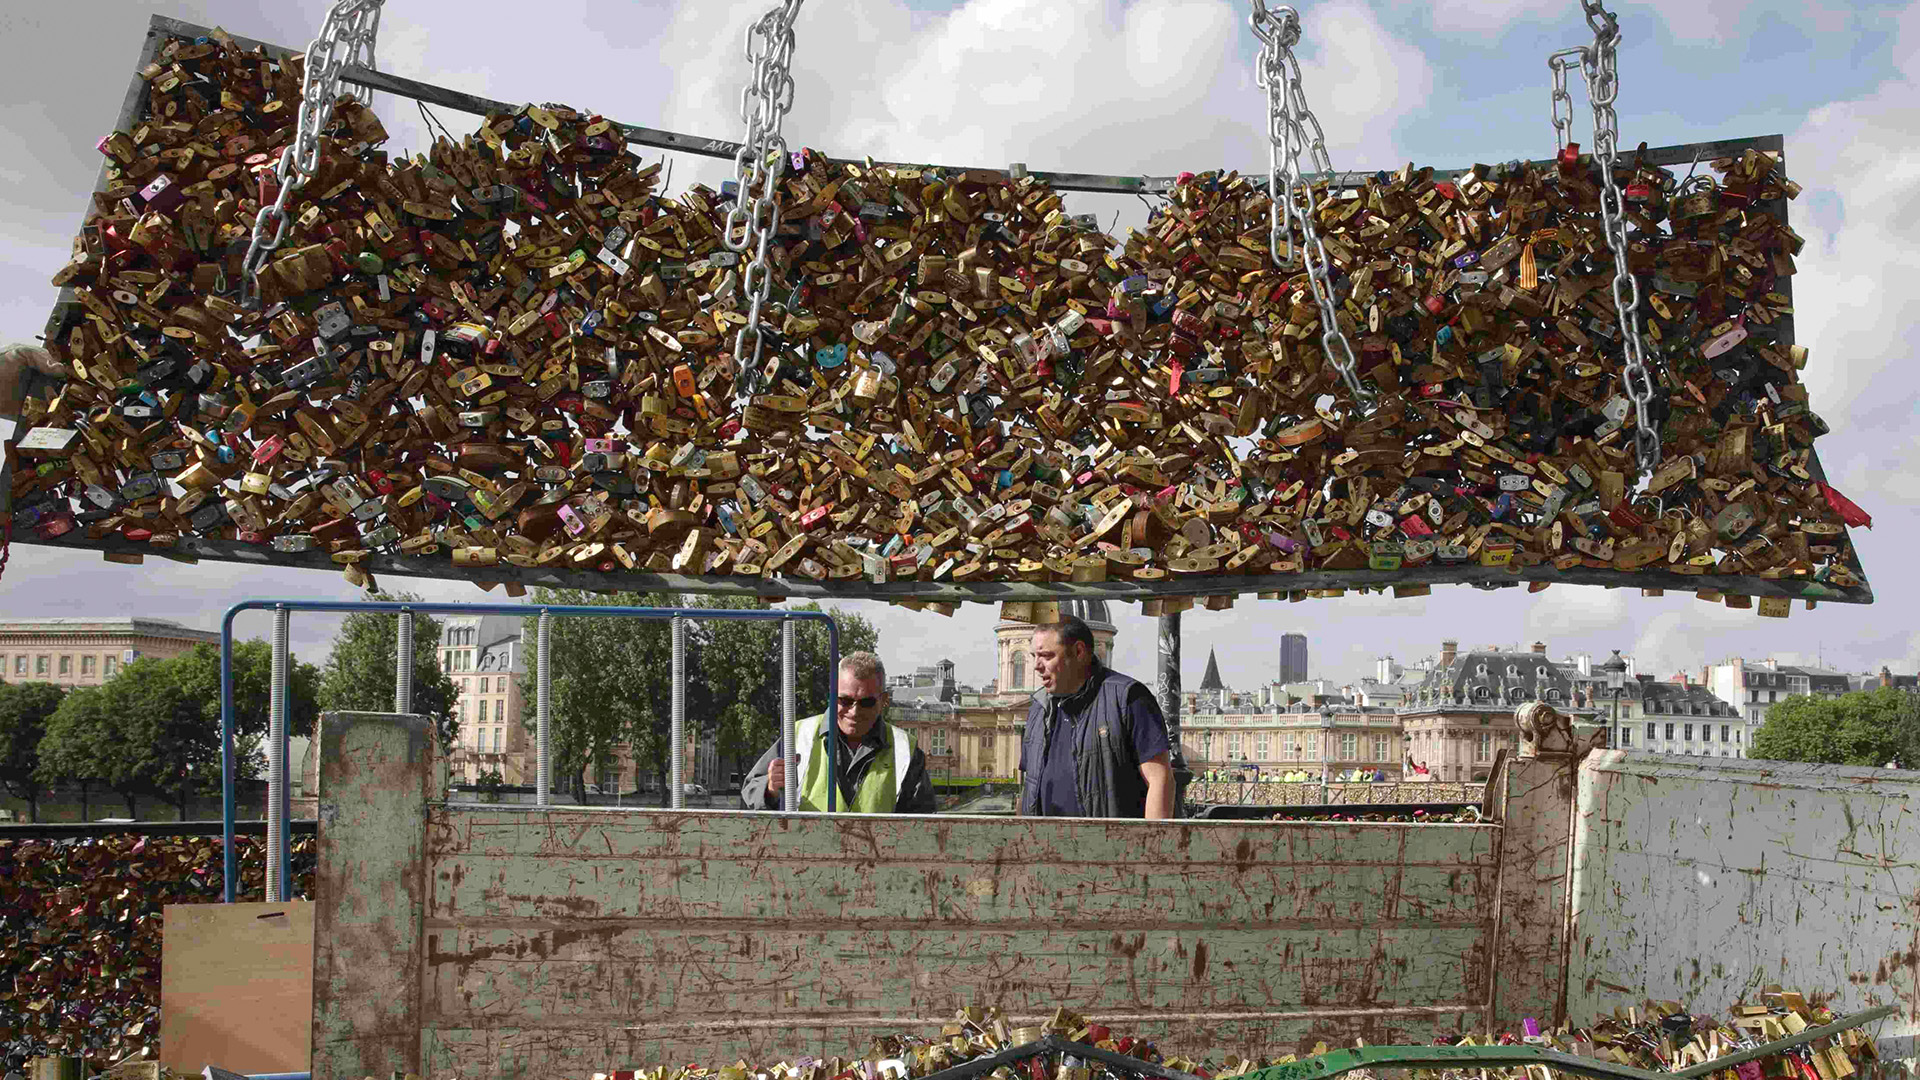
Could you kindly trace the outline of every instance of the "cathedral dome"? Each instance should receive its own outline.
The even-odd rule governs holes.
[[[1106,602],[1102,600],[1069,600],[1060,602],[1061,615],[1074,615],[1088,624],[1090,628],[1115,629],[1114,624],[1110,621]]]

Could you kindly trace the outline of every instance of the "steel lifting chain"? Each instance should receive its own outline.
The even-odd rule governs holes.
[[[741,95],[741,118],[747,133],[735,156],[737,189],[734,204],[727,214],[722,240],[728,250],[740,254],[752,253],[740,277],[748,304],[745,323],[736,333],[733,352],[742,393],[750,393],[756,386],[764,345],[761,318],[772,280],[767,247],[781,225],[778,184],[785,174],[789,151],[780,127],[793,102],[794,84],[790,68],[795,41],[792,26],[803,0],[785,0],[748,28],[745,41],[746,58],[753,66],[753,76]]]
[[[274,171],[279,190],[274,203],[262,207],[255,219],[250,246],[243,262],[242,303],[250,309],[260,305],[258,276],[268,257],[283,243],[290,219],[286,208],[293,195],[318,171],[320,160],[320,135],[330,122],[339,95],[342,72],[353,64],[372,69],[379,18],[384,0],[335,0],[317,37],[306,52],[301,104],[294,141],[285,149]],[[362,100],[371,100],[370,90]]]
[[[1357,405],[1371,398],[1359,380],[1354,352],[1339,322],[1327,254],[1317,231],[1317,198],[1312,184],[1302,176],[1300,154],[1310,152],[1315,170],[1326,176],[1333,172],[1320,123],[1306,102],[1299,65],[1292,51],[1302,32],[1297,11],[1287,5],[1269,9],[1265,0],[1253,0],[1249,26],[1263,45],[1256,67],[1256,84],[1268,91],[1270,151],[1270,254],[1277,266],[1291,270],[1304,264],[1321,315],[1323,350],[1353,394]],[[1296,253],[1289,242],[1286,256],[1281,253],[1294,221],[1298,220],[1304,240]],[[1295,197],[1304,197],[1305,210],[1296,214]]]
[[[1622,190],[1615,180],[1614,169],[1617,152],[1617,115],[1614,106],[1618,91],[1617,46],[1620,36],[1617,19],[1596,0],[1579,0],[1594,37],[1593,46],[1555,52],[1548,61],[1554,74],[1554,121],[1562,149],[1570,142],[1571,102],[1565,92],[1566,59],[1578,56],[1585,77],[1594,116],[1593,154],[1601,171],[1600,197],[1603,223],[1614,260],[1613,296],[1617,307],[1625,358],[1621,381],[1634,409],[1636,462],[1643,473],[1656,470],[1662,457],[1660,434],[1650,412],[1658,389],[1646,355],[1640,312],[1640,286],[1631,270]],[[1561,99],[1568,102],[1568,120],[1560,120]]]

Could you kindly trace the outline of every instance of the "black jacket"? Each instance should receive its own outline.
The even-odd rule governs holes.
[[[1086,685],[1068,699],[1056,699],[1043,689],[1031,701],[1023,745],[1022,761],[1025,767],[1020,805],[1021,816],[1041,816],[1040,778],[1053,717],[1064,711],[1059,734],[1065,738],[1077,728],[1079,737],[1075,747],[1054,747],[1055,751],[1068,750],[1075,754],[1077,791],[1083,815],[1090,817],[1144,818],[1147,786],[1139,771],[1129,705],[1138,693],[1158,710],[1151,691],[1144,684],[1096,663]],[[1084,715],[1087,722],[1076,725],[1070,721]]]

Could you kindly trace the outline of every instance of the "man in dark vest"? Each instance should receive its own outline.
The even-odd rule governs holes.
[[[890,701],[883,662],[872,652],[856,652],[843,657],[839,666],[837,699],[829,706],[834,722],[824,713],[796,721],[795,730],[800,781],[798,807],[805,811],[827,811],[829,786],[828,739],[837,739],[838,786],[837,811],[852,813],[933,813],[937,808],[924,753],[913,745],[911,734],[882,720]],[[780,809],[786,780],[784,745],[778,738],[742,784],[741,800],[747,809]]]
[[[1098,817],[1169,819],[1174,816],[1174,780],[1170,764],[1170,742],[1162,714],[1152,692],[1141,683],[1107,668],[1095,655],[1093,634],[1082,619],[1064,615],[1059,622],[1037,627],[1032,642],[1032,657],[1043,688],[1032,698],[1021,753],[1023,780],[1020,814],[1024,816]]]

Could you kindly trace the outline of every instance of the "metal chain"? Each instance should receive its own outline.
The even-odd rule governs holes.
[[[803,0],[785,0],[749,27],[745,40],[745,56],[753,66],[752,78],[742,92],[740,112],[747,133],[735,156],[737,188],[734,204],[727,214],[721,240],[730,252],[753,254],[741,271],[740,283],[748,302],[746,321],[736,333],[733,352],[740,393],[751,393],[758,375],[764,344],[760,320],[772,279],[767,259],[769,243],[781,226],[778,185],[786,170],[789,151],[780,126],[792,105],[795,85],[789,70],[795,42],[792,25]]]
[[[357,63],[372,69],[379,16],[384,0],[335,0],[317,37],[306,52],[301,104],[294,140],[283,153],[274,171],[279,190],[274,203],[262,207],[255,220],[250,246],[243,262],[242,303],[250,309],[260,306],[258,274],[273,251],[284,241],[290,218],[285,210],[291,198],[319,168],[320,134],[330,122],[340,91],[341,74],[347,66]]]
[[[1590,49],[1584,46],[1561,50],[1549,56],[1549,66],[1553,76],[1552,98],[1552,121],[1557,135],[1555,147],[1556,153],[1572,143],[1573,101],[1567,90],[1566,77],[1568,70],[1575,66],[1573,61],[1578,60],[1583,71],[1590,60]]]
[[[1594,155],[1601,170],[1600,199],[1604,226],[1615,264],[1612,291],[1617,306],[1625,358],[1621,381],[1633,405],[1636,424],[1634,438],[1637,463],[1642,471],[1655,471],[1661,459],[1661,438],[1649,410],[1659,389],[1647,362],[1639,309],[1641,298],[1638,280],[1631,271],[1621,187],[1615,183],[1614,167],[1617,150],[1617,116],[1614,105],[1618,90],[1617,45],[1620,36],[1617,19],[1596,0],[1580,0],[1586,18],[1595,35],[1594,45],[1581,60],[1594,114]]]
[[[1313,166],[1324,176],[1333,172],[1320,123],[1308,105],[1293,47],[1300,39],[1299,13],[1288,5],[1269,9],[1265,0],[1253,0],[1249,26],[1263,45],[1256,69],[1256,84],[1267,91],[1269,110],[1270,167],[1268,191],[1270,195],[1270,254],[1276,265],[1289,270],[1304,264],[1321,315],[1323,351],[1354,395],[1357,405],[1371,398],[1358,379],[1356,357],[1343,329],[1339,325],[1327,254],[1316,229],[1317,199],[1313,186],[1302,177],[1300,154],[1310,152]],[[1304,242],[1283,258],[1279,247],[1297,219]],[[1296,212],[1295,197],[1304,197],[1304,212]]]

